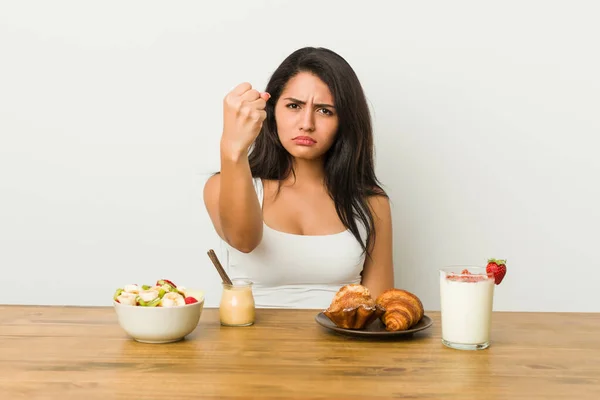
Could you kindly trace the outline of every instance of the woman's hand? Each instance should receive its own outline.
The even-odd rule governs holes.
[[[266,116],[265,106],[270,96],[266,91],[262,93],[256,90],[248,83],[242,83],[229,92],[224,99],[223,104],[223,130],[221,142],[222,149],[233,155],[238,155],[246,152],[258,135]]]

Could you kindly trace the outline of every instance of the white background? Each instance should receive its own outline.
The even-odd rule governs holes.
[[[517,311],[599,311],[600,175],[600,97],[599,4],[592,1],[424,1],[176,1],[5,1],[0,2],[0,264],[2,285],[0,303],[33,304],[110,305],[114,289],[128,282],[150,283],[165,276],[184,286],[206,289],[208,307],[217,305],[220,293],[219,277],[205,252],[220,246],[202,202],[202,188],[207,175],[219,169],[218,148],[222,122],[221,101],[228,89],[245,80],[263,89],[274,68],[291,52],[306,45],[329,47],[346,58],[359,74],[374,114],[377,171],[393,202],[396,285],[418,293],[428,310],[439,310],[437,268],[449,264],[482,264],[489,257],[508,258],[508,276],[496,290],[495,309]]]

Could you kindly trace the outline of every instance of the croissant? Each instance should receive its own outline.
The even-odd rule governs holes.
[[[328,309],[323,312],[330,320],[339,327],[349,329],[362,329],[378,318],[383,315],[384,310],[376,304],[375,300],[371,296],[369,290],[365,287],[359,284],[350,284],[342,287],[335,295]]]
[[[329,308],[331,310],[336,310],[354,308],[363,305],[369,307],[374,307],[376,303],[374,299],[371,296],[368,288],[359,284],[349,284],[342,287],[336,294],[333,299]]]
[[[376,304],[386,310],[380,318],[388,331],[395,331],[406,330],[410,328],[420,321],[424,314],[423,304],[418,297],[412,293],[405,290],[395,288],[384,291],[376,300]]]

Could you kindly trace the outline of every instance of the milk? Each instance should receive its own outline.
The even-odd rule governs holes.
[[[489,346],[494,292],[494,279],[486,276],[480,276],[481,280],[475,282],[449,279],[443,270],[440,276],[441,317],[442,321],[442,339],[444,344],[450,347],[465,349],[482,349]],[[473,271],[474,269],[470,268],[471,273],[482,273]]]

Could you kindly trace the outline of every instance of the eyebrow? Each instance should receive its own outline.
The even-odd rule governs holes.
[[[290,97],[288,97],[283,100],[288,100],[302,105],[306,105],[306,102]],[[335,106],[328,104],[322,103],[318,103],[320,104],[314,104],[315,107],[325,107],[334,108],[335,110]]]

